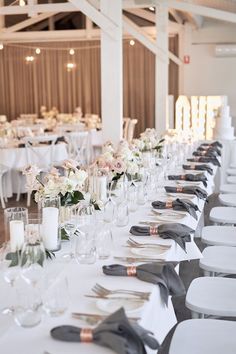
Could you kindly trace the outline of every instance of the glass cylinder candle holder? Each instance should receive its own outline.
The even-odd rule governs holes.
[[[52,251],[58,251],[61,247],[61,235],[59,222],[60,210],[60,199],[59,195],[54,197],[45,197],[42,201],[41,205],[42,209],[42,238],[44,245],[45,249]]]
[[[24,243],[24,240],[25,226],[28,222],[28,210],[27,208],[19,207],[14,207],[12,208],[8,208],[4,210],[4,220],[5,234],[5,238],[6,240],[10,240],[10,247],[12,252],[16,252],[17,250],[21,250],[22,247]]]

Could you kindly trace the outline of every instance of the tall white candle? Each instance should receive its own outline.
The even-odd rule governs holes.
[[[97,193],[97,197],[102,201],[106,201],[107,197],[107,177],[105,176],[98,176],[97,179],[97,187],[96,189]]]
[[[54,207],[45,207],[44,209],[43,207],[42,218],[42,230],[43,242],[46,249],[53,251],[53,250],[57,250],[58,246],[58,227],[59,209]]]
[[[10,239],[10,243],[11,251],[14,252],[18,249],[19,251],[22,247],[24,242],[24,224],[22,220],[11,220],[9,223]]]

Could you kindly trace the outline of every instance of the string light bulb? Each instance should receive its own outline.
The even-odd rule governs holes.
[[[73,48],[72,47],[69,51],[69,52],[70,55],[74,55],[75,53],[75,52]]]
[[[24,0],[19,0],[19,6],[23,7],[24,5],[25,7],[25,3],[26,4]]]
[[[155,8],[153,7],[149,7],[149,10],[154,12],[155,10]]]
[[[2,49],[4,48],[3,43],[0,43],[0,50],[4,50]]]
[[[36,54],[40,54],[41,53],[41,49],[40,48],[36,48],[35,52]]]
[[[135,41],[134,40],[130,40],[130,42],[129,42],[131,46],[134,46],[135,45]]]
[[[32,56],[26,56],[25,59],[27,63],[32,62],[34,61],[34,57]]]
[[[70,62],[66,64],[67,70],[68,71],[70,71],[75,68],[76,65],[73,63]]]

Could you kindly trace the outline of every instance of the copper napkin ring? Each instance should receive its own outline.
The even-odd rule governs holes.
[[[193,170],[195,170],[195,165],[190,165],[190,169]]]
[[[127,275],[130,276],[136,276],[136,266],[127,266]]]
[[[158,228],[154,226],[150,226],[150,234],[151,236],[156,235],[158,235]]]
[[[80,334],[80,338],[81,342],[88,343],[94,342],[93,341],[93,333],[91,328],[82,328]]]
[[[166,201],[166,206],[165,204],[166,208],[172,208],[173,206],[173,202],[171,201]]]
[[[180,178],[181,180],[185,180],[185,175],[181,175]]]
[[[177,193],[181,192],[179,193],[183,192],[183,188],[181,187],[177,187],[176,189]]]

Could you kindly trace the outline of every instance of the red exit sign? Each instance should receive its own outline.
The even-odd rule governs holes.
[[[189,64],[190,62],[190,56],[188,55],[184,55],[184,64]]]

